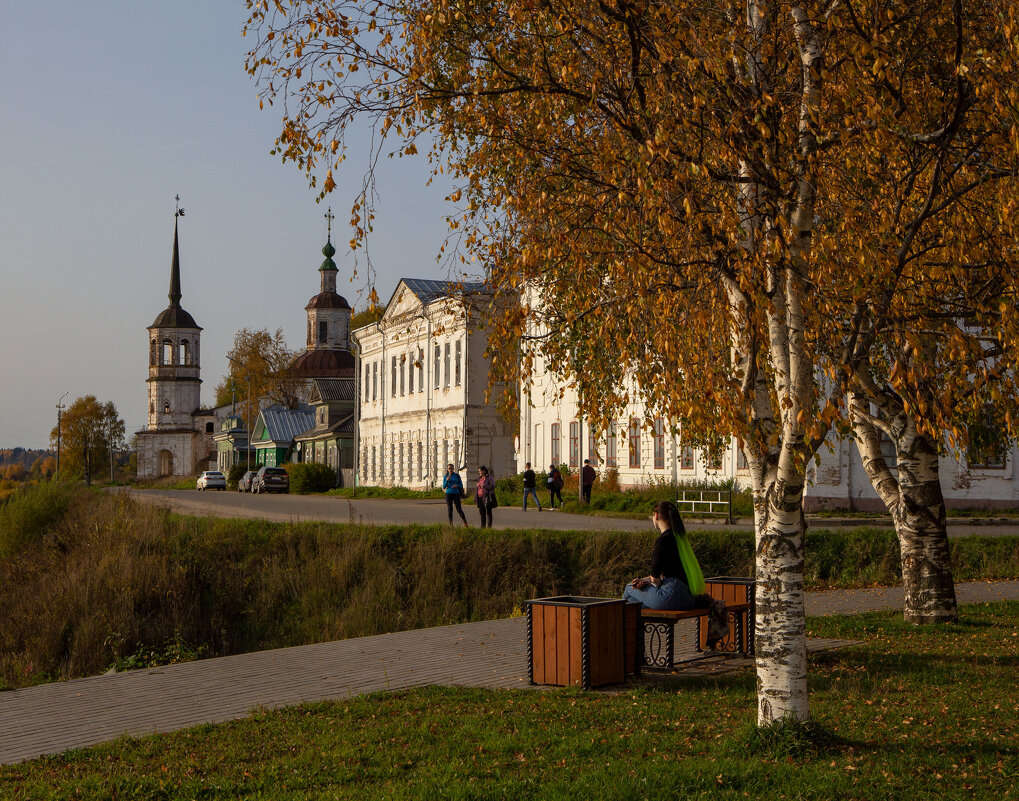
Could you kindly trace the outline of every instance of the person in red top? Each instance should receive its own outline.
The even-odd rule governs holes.
[[[583,500],[586,504],[590,504],[592,487],[597,477],[597,473],[590,463],[590,459],[585,459],[581,473],[582,493]]]
[[[492,509],[496,506],[495,483],[486,466],[480,466],[478,470],[478,478],[476,486],[476,503],[478,507],[481,519],[481,528],[492,527]]]

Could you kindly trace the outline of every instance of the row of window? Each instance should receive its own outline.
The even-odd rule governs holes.
[[[198,363],[195,353],[197,346],[197,340],[193,349],[190,342],[186,339],[180,340],[176,348],[170,339],[164,340],[161,347],[154,338],[150,343],[150,366],[159,366],[176,364],[186,366]]]
[[[426,446],[422,441],[391,443],[387,445],[363,447],[361,457],[362,480],[367,483],[388,480],[398,483],[423,481],[430,475],[436,478],[445,474],[445,464],[451,463],[460,468],[460,441],[456,439],[452,440],[433,441],[431,458],[426,465]]]
[[[640,419],[635,417],[629,420],[627,431],[628,468],[638,469],[642,467],[642,431]],[[666,467],[665,430],[664,418],[654,418],[651,434],[653,450],[653,469],[662,470]],[[617,449],[617,421],[611,421],[605,440],[604,465],[609,468],[620,467]],[[572,420],[569,424],[569,467],[574,468],[580,467],[580,423]],[[553,423],[550,428],[551,464],[562,464],[561,444],[562,438],[561,423]],[[602,466],[598,448],[599,434],[588,428],[587,457],[594,466]],[[681,449],[679,457],[680,469],[691,471],[694,467],[694,448],[685,444]],[[747,469],[746,458],[740,450],[737,457],[737,469]],[[716,470],[721,466],[717,459],[708,466]]]
[[[416,353],[392,355],[390,365],[390,397],[413,395],[416,391],[423,394],[425,383],[425,350],[419,347]],[[459,340],[453,343],[434,344],[432,379],[434,389],[445,388],[462,385],[463,342]],[[380,359],[363,365],[363,398],[365,402],[378,400],[380,394],[384,395],[384,365]]]

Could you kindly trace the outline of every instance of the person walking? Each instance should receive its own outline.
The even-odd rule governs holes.
[[[447,466],[442,485],[445,495],[449,524],[453,524],[453,511],[454,507],[465,526],[469,527],[462,508],[461,499],[464,494],[464,487],[461,478],[451,462]]]
[[[556,509],[555,501],[558,500],[560,508],[563,504],[563,499],[561,493],[564,482],[560,470],[554,465],[550,465],[546,483],[549,491],[549,509]]]
[[[525,470],[523,474],[523,511],[527,511],[528,499],[528,495],[532,495],[540,513],[542,509],[536,490],[536,477],[535,473],[531,467],[531,462],[525,463]]]
[[[584,502],[589,505],[591,501],[591,493],[593,485],[597,477],[597,473],[590,463],[590,459],[585,459],[581,473],[582,495]]]
[[[481,528],[492,527],[492,511],[497,505],[495,490],[495,483],[486,466],[479,466],[475,497],[481,520]]]

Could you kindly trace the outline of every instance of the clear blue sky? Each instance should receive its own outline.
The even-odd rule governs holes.
[[[276,109],[259,110],[255,85],[242,67],[248,42],[240,36],[246,16],[242,0],[183,0],[173,3],[61,0],[44,4],[9,3],[4,6],[4,45],[0,52],[3,109],[0,130],[0,447],[47,447],[59,397],[67,391],[66,403],[87,393],[115,403],[131,434],[146,422],[147,327],[167,304],[175,194],[186,211],[180,230],[183,305],[203,328],[202,353],[203,404],[213,403],[213,389],[227,369],[226,354],[239,328],[283,328],[291,348],[304,348],[306,301],[317,292],[327,204],[332,205],[340,291],[357,308],[366,305],[364,253],[349,253],[348,211],[363,171],[363,153],[354,151],[331,198],[320,205],[302,173],[268,154],[280,122]],[[385,161],[380,176],[381,205],[370,246],[376,290],[385,302],[401,276],[445,278],[449,272],[435,260],[445,235],[443,188],[426,186],[428,168],[423,157]],[[360,277],[348,284],[356,261]]]

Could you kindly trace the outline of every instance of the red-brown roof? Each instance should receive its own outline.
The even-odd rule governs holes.
[[[344,350],[309,350],[295,360],[294,368],[298,376],[302,378],[321,378],[354,376],[355,360],[353,354]]]
[[[325,291],[311,298],[305,310],[316,309],[325,309],[329,308],[350,309],[350,306],[344,298],[335,292]]]

